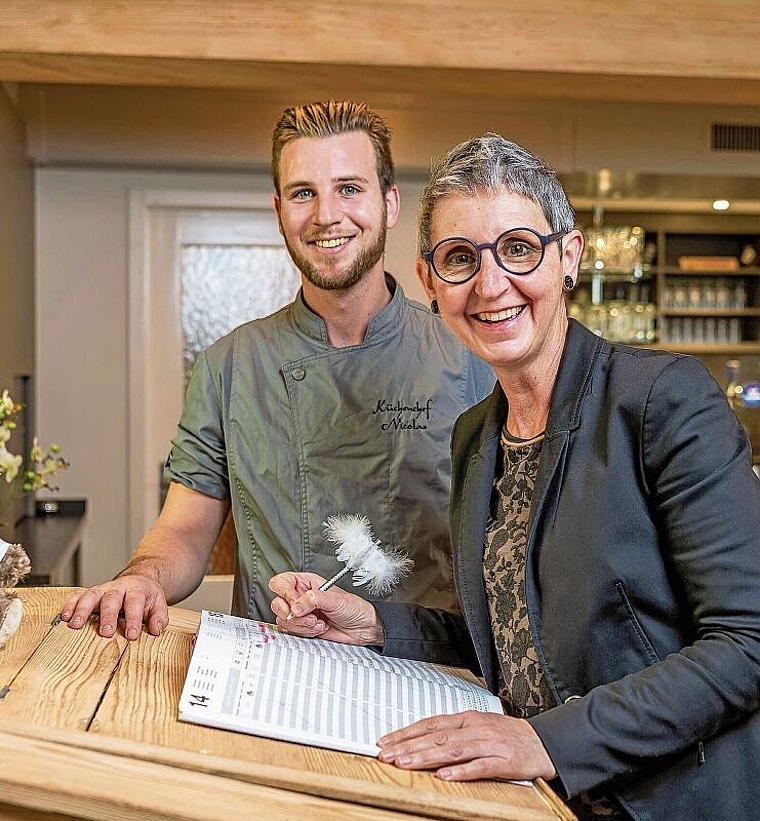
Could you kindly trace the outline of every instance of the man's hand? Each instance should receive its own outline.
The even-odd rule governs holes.
[[[62,609],[61,617],[72,629],[81,629],[94,612],[100,613],[98,632],[103,638],[115,635],[120,611],[124,613],[124,635],[129,640],[138,639],[144,622],[152,635],[159,635],[167,625],[169,620],[167,602],[161,586],[151,577],[127,572],[111,581],[91,588],[69,599]]]
[[[493,713],[468,712],[451,715],[443,715],[421,720],[405,728],[382,737],[377,743],[381,748],[379,759],[403,769],[421,770],[433,769],[441,779],[456,781],[467,781],[481,779],[534,779],[540,777],[551,780],[556,774],[554,766],[539,737],[527,721]]]
[[[374,607],[369,602],[336,586],[324,591],[318,589],[325,579],[315,574],[287,572],[273,577],[269,583],[270,590],[277,594],[272,603],[272,611],[277,617],[277,624],[293,634],[310,637],[318,637],[346,644],[380,646],[384,643],[383,630]]]

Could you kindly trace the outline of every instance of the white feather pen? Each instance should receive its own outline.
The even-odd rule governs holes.
[[[367,585],[368,594],[381,597],[388,595],[401,579],[410,573],[414,563],[403,551],[393,548],[383,549],[379,540],[374,539],[370,523],[366,516],[357,514],[339,514],[328,517],[323,524],[326,539],[336,545],[335,552],[337,559],[346,565],[341,571],[320,586],[320,590],[327,590],[348,573],[353,571],[353,586]]]

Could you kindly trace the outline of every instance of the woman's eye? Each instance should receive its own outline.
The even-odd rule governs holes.
[[[533,253],[534,249],[526,243],[519,241],[511,241],[503,244],[501,251],[501,255],[508,259],[520,259]]]
[[[456,249],[446,254],[444,264],[449,267],[467,267],[472,265],[475,259],[474,253],[470,250],[466,249]]]

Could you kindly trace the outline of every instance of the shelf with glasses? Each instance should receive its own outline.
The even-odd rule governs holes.
[[[721,266],[711,267],[716,261],[708,257],[705,265],[682,264],[677,266],[665,265],[658,272],[658,337],[661,343],[680,346],[703,345],[725,352],[733,345],[737,350],[760,343],[760,268],[741,266],[737,257],[727,256],[717,260],[726,262]]]
[[[568,305],[569,314],[598,334],[614,340],[636,345],[646,345],[655,342],[656,326],[656,307],[651,298],[656,289],[656,281],[652,271],[639,266],[633,271],[610,269],[600,270],[583,266],[580,270],[578,285]]]
[[[601,228],[597,213],[577,215],[581,227],[596,219],[594,226],[584,229],[590,249],[584,255],[579,285],[568,301],[569,313],[611,340],[700,354],[739,355],[760,352],[760,233],[756,216],[626,212],[606,213],[606,222],[615,222],[617,227]],[[634,322],[633,328],[624,321],[643,314],[654,321],[654,329],[643,335]],[[624,261],[629,269],[621,271],[614,261]],[[619,321],[620,310],[625,310],[625,320]]]

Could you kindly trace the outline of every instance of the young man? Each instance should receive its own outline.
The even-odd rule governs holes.
[[[382,543],[408,550],[415,569],[392,596],[433,606],[452,606],[454,598],[447,524],[450,428],[457,415],[491,391],[494,373],[457,342],[429,310],[409,301],[383,266],[386,231],[398,221],[399,204],[387,124],[362,103],[331,101],[286,109],[273,134],[274,205],[286,245],[303,278],[297,300],[274,315],[242,325],[203,353],[196,363],[166,469],[171,485],[161,516],[141,542],[127,567],[113,581],[94,587],[68,602],[61,615],[73,628],[81,627],[93,611],[100,610],[100,635],[113,635],[120,610],[125,614],[125,636],[136,639],[144,622],[155,635],[168,623],[167,603],[182,600],[201,583],[209,554],[231,507],[238,541],[233,612],[270,620],[268,579],[284,570],[310,570],[331,577],[340,567],[322,532],[324,518],[335,513],[365,513]]]

